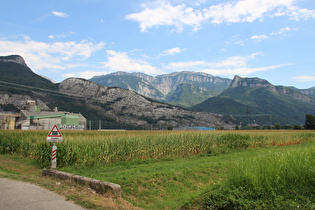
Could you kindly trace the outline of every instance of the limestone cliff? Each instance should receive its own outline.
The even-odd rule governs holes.
[[[12,62],[20,64],[24,66],[27,66],[24,59],[22,59],[24,58],[18,55],[11,55],[9,56],[0,56],[0,62]]]
[[[132,90],[142,95],[162,101],[178,105],[189,104],[195,105],[208,98],[219,94],[229,86],[231,80],[212,76],[213,75],[197,72],[177,72],[155,76],[155,77],[147,75],[143,73],[135,72],[137,73],[118,72],[106,75],[93,77],[93,78],[89,80],[105,86],[126,88],[127,89]],[[178,88],[184,84],[194,86],[194,89],[201,89],[206,90],[193,97],[177,98],[173,96],[191,95],[195,94],[187,89]],[[185,92],[178,92],[180,91],[187,91]]]

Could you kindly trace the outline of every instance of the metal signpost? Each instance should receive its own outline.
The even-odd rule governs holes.
[[[48,141],[46,142],[52,142],[54,143],[52,149],[52,169],[54,170],[56,169],[57,161],[57,149],[56,142],[62,142],[63,139],[61,134],[57,126],[58,125],[54,125],[50,132],[49,133],[46,140]]]

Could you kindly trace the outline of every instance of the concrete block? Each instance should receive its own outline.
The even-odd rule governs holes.
[[[70,180],[81,184],[88,185],[96,191],[96,192],[101,193],[105,193],[110,192],[117,196],[117,197],[121,197],[121,186],[116,184],[102,181],[85,177],[81,176],[79,176],[68,173],[55,170],[49,170],[43,169],[42,172],[42,176],[52,176],[58,178],[62,180]]]

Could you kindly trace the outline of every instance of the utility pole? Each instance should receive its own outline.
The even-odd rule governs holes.
[[[248,108],[246,112],[247,116],[247,125],[249,128],[249,112]]]
[[[272,128],[272,115],[270,113],[270,131]]]

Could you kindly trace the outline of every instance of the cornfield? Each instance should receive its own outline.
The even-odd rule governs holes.
[[[63,142],[57,143],[57,166],[61,167],[74,165],[85,166],[93,166],[97,164],[105,164],[119,161],[123,161],[143,159],[153,159],[168,158],[190,156],[199,154],[216,155],[242,149],[275,146],[281,146],[301,143],[315,138],[315,132],[309,131],[205,131],[128,131],[124,132],[94,131],[62,131],[63,138]],[[41,167],[48,167],[51,163],[51,159],[52,143],[46,141],[48,131],[26,131],[16,130],[12,131],[0,130],[0,154],[14,154],[35,159]]]

